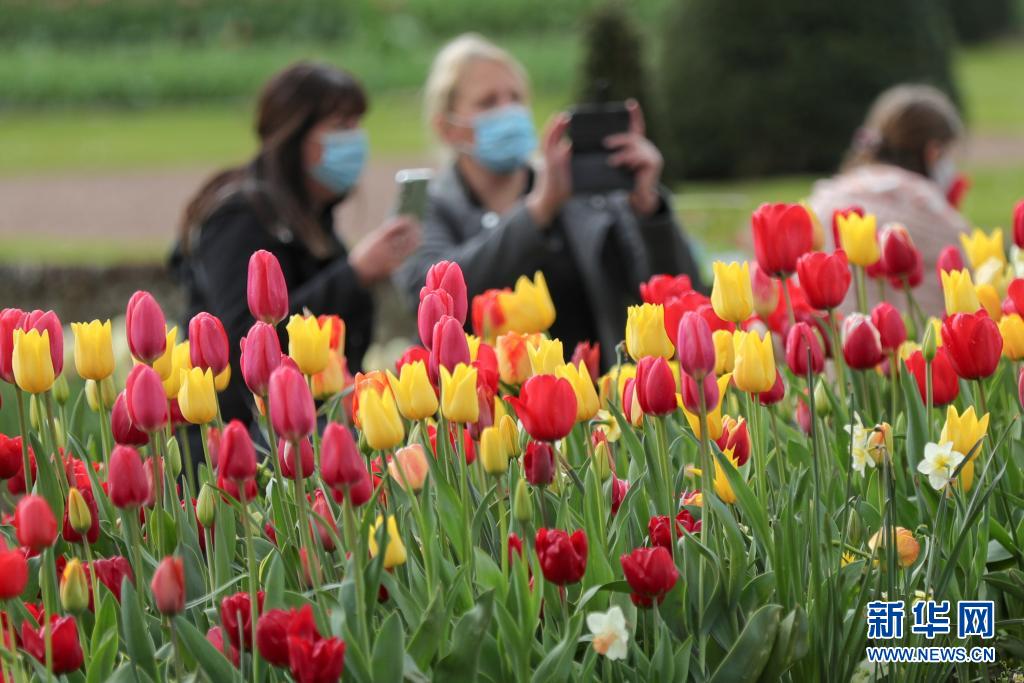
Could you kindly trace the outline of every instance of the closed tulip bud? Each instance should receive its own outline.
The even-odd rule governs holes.
[[[421,341],[428,350],[432,347],[433,339],[433,330],[439,319],[443,316],[454,316],[454,303],[449,293],[443,290],[425,291],[421,290],[421,296],[417,311],[417,326]]]
[[[878,332],[883,350],[889,352],[894,352],[907,338],[906,326],[902,316],[898,310],[887,302],[881,302],[872,309],[871,320]]]
[[[278,259],[271,253],[264,250],[258,250],[251,255],[248,266],[247,285],[247,299],[250,312],[255,319],[268,324],[275,325],[287,316],[289,308],[287,287]]]
[[[816,309],[829,310],[839,307],[848,292],[852,278],[846,253],[838,248],[834,253],[813,252],[801,257],[797,264],[797,271],[801,287],[809,304]]]
[[[897,555],[897,563],[904,568],[912,566],[918,558],[920,550],[920,545],[911,532],[902,526],[888,529],[882,528],[868,540],[868,546],[872,553],[884,551],[891,538],[894,538]],[[885,566],[884,562],[880,565]]]
[[[380,530],[383,529],[381,542],[385,544],[383,565],[385,569],[391,569],[405,563],[407,558],[406,550],[398,530],[394,515],[388,515],[385,525],[383,516],[377,516],[375,523],[370,529],[369,540],[369,550],[371,557],[375,557],[380,551],[377,538]]]
[[[412,420],[421,420],[436,414],[439,406],[438,396],[430,382],[426,365],[422,360],[402,365],[398,378],[388,370],[388,380],[397,402],[399,410],[405,418]]]
[[[535,486],[545,486],[551,484],[555,475],[555,459],[554,452],[550,444],[532,440],[527,446],[523,459],[523,464],[526,481]]]
[[[643,304],[639,306],[632,306],[628,308],[625,340],[627,351],[634,360],[647,356],[659,356],[665,358],[671,358],[675,350],[672,342],[666,333],[664,322],[664,307],[659,304]]]
[[[167,399],[162,381],[156,371],[149,366],[140,364],[134,367],[127,378],[125,393],[126,406],[132,425],[145,432],[150,433],[163,429],[168,419]]]
[[[595,446],[593,454],[591,458],[591,466],[595,474],[601,482],[606,481],[611,474],[611,454],[607,441],[602,440]]]
[[[329,360],[331,329],[329,325],[321,325],[317,318],[312,316],[306,317],[299,315],[293,315],[286,326],[289,338],[289,356],[295,361],[302,373],[308,376],[322,372],[327,366]]]
[[[527,524],[532,520],[533,514],[533,508],[530,491],[525,479],[519,479],[516,488],[513,500],[513,514],[516,520],[523,524]]]
[[[883,227],[879,239],[882,262],[888,275],[895,277],[908,277],[916,267],[918,258],[918,251],[908,231],[903,225],[896,223],[890,223]]]
[[[842,332],[843,355],[846,362],[852,369],[863,370],[873,368],[883,360],[883,352],[880,334],[868,317],[862,314],[856,313],[850,315],[843,321]]]
[[[397,450],[388,465],[389,476],[401,487],[406,491],[418,492],[422,489],[429,471],[429,465],[423,447],[419,444],[411,444]]]
[[[112,408],[118,394],[111,375],[99,381],[87,380],[85,386],[86,400],[91,410],[98,412],[101,410],[108,411]]]
[[[778,306],[780,295],[778,281],[771,277],[760,266],[755,260],[750,266],[751,291],[753,299],[753,309],[758,316],[766,318],[772,314]]]
[[[783,204],[763,204],[753,213],[751,221],[756,258],[761,268],[770,276],[785,276],[795,272],[797,260],[804,254],[812,250],[814,242],[814,229],[811,217],[807,210],[799,204]]]
[[[99,381],[111,376],[114,370],[114,361],[112,341],[111,323],[109,319],[102,323],[98,319],[88,323],[72,323],[71,325],[75,340],[75,348],[74,353],[77,373],[84,379]]]
[[[937,337],[939,333],[935,325],[930,324],[926,324],[925,331],[922,343],[921,351],[925,360],[930,362],[936,357],[938,346]]]
[[[505,399],[513,406],[527,433],[537,440],[553,442],[562,439],[572,430],[578,410],[575,390],[567,380],[549,375],[537,375],[530,378],[522,387],[518,397],[509,396]]]
[[[637,367],[635,390],[642,411],[648,415],[667,415],[677,410],[676,391],[676,381],[666,360],[660,357],[645,357],[640,360]]]
[[[824,368],[824,352],[820,341],[816,332],[806,322],[796,322],[790,329],[787,335],[785,348],[787,364],[792,372],[799,376],[807,376],[809,369],[812,374],[820,374]]]
[[[955,400],[959,394],[959,379],[949,359],[948,351],[940,347],[931,362],[933,406],[943,406]],[[926,401],[926,363],[922,352],[915,352],[906,362],[907,369],[914,377],[923,405]]]
[[[756,332],[745,332],[737,331],[734,335],[735,364],[732,378],[738,389],[745,392],[758,394],[771,390],[775,382],[776,373],[771,334],[767,332],[760,338]]]
[[[289,366],[281,365],[271,374],[268,391],[271,421],[275,431],[279,436],[289,441],[297,442],[311,434],[316,426],[316,414],[315,405],[308,384],[300,372]]]
[[[37,330],[25,331],[17,328],[13,334],[13,344],[12,367],[15,381],[22,390],[32,394],[37,394],[47,391],[54,385],[55,373],[50,352],[49,331],[45,330],[41,333]]]
[[[678,330],[677,345],[681,371],[699,381],[705,376],[716,371],[716,345],[709,325],[704,317],[694,312],[685,312],[681,318]]]
[[[66,404],[70,397],[70,387],[65,375],[58,375],[55,380],[51,392],[54,399],[58,405],[63,406]]]
[[[452,301],[452,316],[459,320],[460,324],[465,324],[468,311],[468,300],[467,287],[461,267],[455,261],[439,261],[430,267],[425,278],[425,285],[420,294],[421,301],[431,291],[444,291],[449,295]]]
[[[0,600],[9,600],[19,597],[26,587],[28,579],[28,566],[26,558],[20,548],[9,549],[5,540],[0,537]],[[9,642],[5,639],[5,644]]]
[[[715,375],[720,376],[724,374],[734,372],[735,352],[732,332],[725,330],[716,330],[712,334],[715,356]]]
[[[985,313],[970,314],[964,313],[957,313],[945,319],[942,324],[941,335],[943,346],[948,352],[951,363],[957,374],[964,379],[978,379],[991,376],[996,370],[1002,350],[1003,341],[996,323]]]
[[[185,598],[185,591],[184,568],[182,559],[178,557],[165,557],[157,567],[154,573],[150,586],[156,608],[162,614],[172,616],[184,612]]]
[[[333,488],[344,487],[350,487],[359,485],[367,475],[366,466],[359,452],[351,432],[341,424],[331,422],[324,431],[321,453],[321,475],[324,483]]]
[[[727,264],[717,261],[713,263],[714,281],[711,297],[711,303],[716,314],[723,320],[737,323],[742,322],[751,316],[753,308],[753,297],[749,266],[747,262],[739,263],[734,262]]]
[[[576,422],[585,422],[593,418],[600,408],[600,401],[592,379],[586,366],[581,361],[580,365],[564,364],[557,367],[554,374],[559,377],[566,379],[572,386],[576,394],[577,404]]]
[[[471,363],[468,341],[461,325],[456,319],[450,316],[442,316],[434,326],[430,362],[428,369],[432,381],[438,381],[440,377],[439,368],[446,367],[451,373],[459,363],[467,365]]]
[[[115,443],[134,446],[146,445],[149,441],[149,436],[133,424],[127,407],[126,392],[122,391],[117,396],[112,407],[110,420],[112,433]]]
[[[989,235],[976,227],[970,234],[960,233],[960,241],[972,269],[977,269],[990,259],[994,259],[1003,264],[1007,263],[1003,241],[1003,233],[1001,229],[995,229]]]
[[[509,332],[497,337],[495,349],[498,362],[499,375],[502,382],[512,386],[518,386],[527,380],[532,374],[528,347],[535,341],[532,335],[522,334],[515,332]]]
[[[26,494],[18,503],[15,510],[14,523],[18,543],[34,551],[40,552],[54,544],[57,537],[57,523],[50,506],[45,499],[38,495]]]
[[[719,384],[714,376],[708,375],[698,382],[688,375],[684,375],[682,379],[681,393],[680,398],[685,412],[699,416],[702,399],[705,410],[710,411],[714,410],[714,406],[718,405],[720,401]]]
[[[471,423],[476,422],[479,416],[479,404],[476,391],[478,369],[459,363],[451,373],[445,366],[440,367],[441,377],[441,414],[452,422],[463,423]]]
[[[171,475],[175,480],[179,476],[182,470],[182,461],[178,441],[174,436],[167,440],[165,447],[165,462]]]
[[[256,463],[255,450],[247,428],[240,420],[232,420],[222,431],[220,441],[218,463],[218,477],[236,482],[252,479],[256,473]]]
[[[584,362],[591,378],[592,382],[596,382],[600,372],[600,344],[585,341],[577,343],[570,360],[571,364],[578,367],[580,362]]]
[[[145,503],[149,495],[149,488],[141,458],[138,452],[130,446],[117,445],[110,454],[108,473],[108,494],[113,505],[119,509],[139,507]]]
[[[65,566],[60,580],[59,595],[62,608],[68,612],[76,613],[81,612],[88,608],[90,600],[89,584],[86,573],[79,558],[72,558]]]
[[[370,387],[363,390],[358,396],[359,408],[359,418],[362,429],[362,433],[370,447],[375,450],[388,450],[400,444],[405,436],[404,427],[393,394],[389,389],[380,390]],[[474,392],[473,405],[478,407]]]
[[[166,319],[160,306],[149,292],[137,291],[129,300],[126,311],[126,330],[129,349],[133,357],[148,365],[164,355],[167,348],[166,333]]]
[[[519,430],[515,420],[511,415],[505,414],[498,421],[498,426],[501,432],[506,453],[511,457],[517,457],[521,454],[522,450],[520,443]]]
[[[656,603],[661,603],[667,594],[678,582],[679,574],[669,550],[659,546],[652,548],[638,548],[629,553],[621,556],[620,560],[626,580],[632,591],[630,598],[634,604],[640,607],[649,607]]]
[[[509,458],[505,451],[501,434],[498,427],[493,426],[485,428],[481,433],[480,440],[480,457],[485,472],[494,476],[501,476],[507,472]]]
[[[837,223],[840,239],[840,243],[850,262],[865,268],[878,262],[880,254],[877,236],[876,217],[870,213],[862,217],[852,212],[837,217]]]
[[[49,343],[49,353],[55,377],[62,375],[64,349],[62,324],[56,314],[52,311],[33,310],[25,313],[19,323],[19,327],[26,331],[37,330],[40,334],[47,331]]]
[[[227,334],[222,322],[215,316],[206,312],[201,312],[192,318],[188,328],[189,346],[192,366],[197,368],[210,369],[216,376],[229,367],[229,343]]]
[[[68,518],[72,529],[79,534],[84,534],[88,532],[92,526],[93,520],[92,514],[79,488],[71,487],[68,496]]]
[[[203,370],[197,367],[190,370],[182,369],[178,399],[179,406],[183,416],[187,421],[193,424],[205,424],[213,420],[217,413],[217,398],[214,383],[214,376],[210,369]]]
[[[257,396],[266,397],[271,374],[281,363],[282,356],[279,339],[276,330],[269,324],[262,322],[256,322],[250,329],[247,335],[241,339],[241,350],[240,367],[245,382],[250,391]]]
[[[215,490],[208,484],[204,483],[200,491],[197,501],[195,510],[197,519],[204,528],[209,529],[213,527],[216,519],[216,507],[217,503]]]
[[[824,382],[819,381],[815,385],[813,396],[815,410],[818,415],[825,416],[831,414],[832,405],[827,391]]]

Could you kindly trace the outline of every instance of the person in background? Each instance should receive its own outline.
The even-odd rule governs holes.
[[[905,226],[922,256],[924,283],[914,294],[926,313],[939,314],[943,309],[942,292],[934,278],[937,259],[943,247],[958,243],[958,235],[969,228],[968,223],[952,204],[948,196],[958,177],[955,160],[964,128],[954,104],[941,92],[932,86],[903,84],[883,92],[872,105],[862,126],[857,132],[840,174],[815,183],[809,203],[819,219],[828,225],[836,211],[857,207],[876,216],[879,230],[888,223],[899,223]]]
[[[315,314],[338,314],[346,325],[345,353],[349,371],[358,371],[371,339],[374,304],[369,287],[389,276],[419,244],[419,223],[408,215],[391,218],[348,251],[335,232],[334,208],[352,193],[364,167],[368,149],[365,131],[358,126],[369,105],[363,86],[351,75],[332,66],[303,62],[288,67],[270,79],[260,95],[256,120],[259,149],[253,161],[215,174],[188,204],[172,262],[186,290],[188,319],[200,311],[208,311],[223,321],[230,341],[232,376],[228,389],[220,396],[223,418],[253,422],[252,401],[239,369],[239,341],[254,322],[246,300],[247,265],[253,252],[266,249],[278,258],[286,281],[292,314],[307,309]],[[284,328],[281,324],[282,348],[287,349]]]
[[[573,197],[570,167],[571,148],[564,138],[569,119],[564,112],[553,117],[540,140],[541,165],[531,166],[530,158],[537,145],[529,108],[529,88],[524,68],[505,51],[474,33],[455,38],[436,55],[426,86],[425,101],[429,123],[453,158],[431,184],[421,247],[396,273],[396,283],[415,305],[428,268],[441,259],[458,262],[464,274],[470,297],[489,289],[511,287],[519,276],[544,273],[557,314],[551,332],[569,352],[581,341],[599,341],[605,367],[615,362],[615,346],[623,337],[627,305],[639,302],[639,284],[655,273],[686,274],[701,288],[697,266],[671,209],[669,194],[659,185],[663,157],[645,136],[642,112],[635,102],[629,102],[631,130],[607,139],[612,164],[630,168],[636,175],[633,190],[585,198]]]

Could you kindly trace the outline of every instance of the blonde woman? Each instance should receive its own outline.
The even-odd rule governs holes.
[[[580,341],[600,342],[605,365],[614,361],[614,348],[623,335],[626,306],[639,300],[639,283],[658,273],[686,274],[700,287],[696,265],[670,206],[670,198],[660,185],[662,154],[645,136],[643,116],[635,101],[629,103],[631,130],[607,139],[611,164],[631,169],[636,181],[631,190],[590,197],[573,197],[570,169],[571,147],[565,136],[569,120],[567,113],[555,114],[538,141],[531,120],[528,79],[522,66],[508,53],[478,35],[468,34],[451,41],[436,57],[426,85],[426,109],[430,125],[451,158],[431,187],[421,246],[396,274],[399,285],[415,303],[429,265],[444,258],[461,264],[471,296],[491,288],[511,287],[519,275],[544,272],[558,314],[551,332],[570,350]],[[539,152],[540,164],[530,164],[534,151]]]

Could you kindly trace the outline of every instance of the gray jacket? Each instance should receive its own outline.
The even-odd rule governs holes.
[[[663,206],[651,217],[639,218],[632,211],[625,191],[589,197],[574,197],[565,204],[557,220],[562,222],[569,252],[575,259],[598,331],[603,363],[609,365],[615,361],[615,346],[623,339],[627,306],[639,302],[639,284],[656,273],[689,274],[696,288],[703,288],[691,249],[671,211],[669,196],[663,191]],[[543,230],[533,221],[522,200],[503,216],[483,210],[473,199],[453,166],[449,166],[432,181],[424,223],[421,248],[396,272],[395,281],[414,309],[429,266],[441,260],[455,261],[462,267],[470,298],[488,289],[511,287],[520,275],[532,275],[545,259],[546,251],[552,248],[550,231]],[[625,277],[610,278],[602,261],[602,249],[614,230],[625,253],[618,254],[616,267],[623,269]]]

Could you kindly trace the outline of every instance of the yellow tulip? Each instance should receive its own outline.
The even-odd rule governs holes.
[[[733,376],[736,386],[742,391],[750,393],[760,393],[770,390],[774,385],[776,377],[775,361],[773,351],[771,333],[767,331],[762,338],[755,331],[747,332],[737,331],[734,335],[734,345],[735,359]]]
[[[23,390],[32,394],[38,394],[49,390],[54,384],[55,376],[49,343],[49,334],[47,330],[40,332],[34,329],[27,332],[15,328],[13,338],[12,368],[16,384]]]
[[[114,359],[112,341],[111,323],[109,319],[102,323],[98,320],[94,320],[88,323],[72,323],[71,327],[75,337],[74,354],[77,373],[84,379],[98,381],[102,380],[112,375],[114,371]]]
[[[719,376],[733,371],[735,359],[735,352],[732,332],[725,330],[717,330],[712,333],[713,342],[715,349],[716,363],[715,374]]]
[[[501,292],[498,296],[498,304],[505,318],[505,322],[498,332],[516,331],[522,333],[531,333],[544,332],[554,323],[556,312],[543,273],[537,270],[532,281],[524,275],[517,280],[514,290]]]
[[[480,435],[480,458],[485,472],[492,475],[499,476],[507,472],[509,458],[505,449],[504,442],[500,428],[496,426],[491,426],[483,429]]]
[[[329,398],[341,392],[345,386],[345,357],[333,350],[329,350],[327,366],[320,372],[313,375],[311,379],[313,397],[320,400]]]
[[[995,259],[1002,264],[1006,263],[1003,239],[1003,233],[1001,229],[997,229],[988,234],[976,227],[970,234],[960,234],[960,240],[972,269],[977,269],[990,259]]]
[[[906,361],[917,351],[921,350],[921,345],[916,342],[911,340],[907,340],[900,344],[900,345],[897,349],[897,357],[902,361]]]
[[[713,489],[720,500],[726,504],[735,504],[737,497],[728,480],[726,472],[716,457],[714,463]],[[731,448],[726,450],[722,453],[731,464],[733,468],[736,468],[736,461]],[[698,477],[703,477],[703,469],[695,467],[689,467],[688,471]],[[702,505],[702,500],[698,502],[692,504]]]
[[[992,319],[998,322],[1002,316],[1001,300],[994,286],[987,284],[983,285],[977,285],[975,289],[978,300],[981,305]]]
[[[383,516],[378,516],[374,524],[370,529],[369,542],[369,549],[371,557],[376,557],[379,551],[377,539],[378,531],[383,525],[385,529],[383,536],[386,544],[383,566],[386,570],[404,564],[407,558],[406,550],[397,528],[397,524],[394,515],[389,515],[385,526]]]
[[[707,418],[709,438],[716,441],[722,435],[723,429],[722,407],[732,377],[732,373],[726,373],[717,379],[719,391],[719,402],[714,408],[709,408]],[[677,402],[682,409],[689,425],[695,436],[699,439],[701,435],[699,415],[688,411],[682,403],[681,396],[677,395]]]
[[[480,337],[469,333],[465,334],[467,344],[470,354],[470,361],[474,362],[477,360],[479,348],[481,343]]]
[[[1002,299],[1006,294],[1008,283],[1014,279],[1015,274],[1012,268],[994,258],[990,258],[974,270],[973,279],[977,286],[986,285],[991,285]]]
[[[595,416],[600,408],[600,403],[597,392],[585,363],[580,361],[578,367],[568,363],[561,364],[555,371],[556,376],[566,379],[572,386],[577,398],[577,413],[576,418],[577,422],[586,422]]]
[[[371,448],[377,450],[388,450],[401,443],[404,437],[404,426],[393,395],[391,391],[387,389],[380,390],[372,386],[368,386],[360,392],[358,400],[359,420],[364,435]]]
[[[217,414],[217,399],[214,376],[211,369],[193,368],[189,369],[181,368],[180,373],[180,388],[177,397],[182,416],[189,422],[193,424],[205,424],[213,420]]]
[[[444,367],[440,367],[441,377],[441,410],[444,417],[456,423],[475,423],[479,416],[479,403],[476,391],[478,369],[459,362],[454,371],[450,372]]]
[[[628,307],[625,339],[627,350],[632,358],[636,360],[646,356],[659,356],[669,359],[674,355],[675,349],[665,330],[663,305],[658,304],[645,304]]]
[[[60,580],[59,593],[61,605],[65,611],[74,613],[81,612],[88,608],[90,598],[89,583],[83,566],[79,558],[72,558],[66,565]]]
[[[943,345],[941,334],[942,321],[935,317],[928,317],[927,325],[931,326],[933,333],[933,338],[936,348],[942,347]]]
[[[837,219],[840,243],[847,255],[849,262],[862,267],[871,266],[879,260],[880,254],[877,238],[876,217],[872,214],[868,214],[862,217],[853,212],[849,212],[844,215],[839,215]]]
[[[217,392],[220,393],[224,391],[229,385],[231,377],[231,368],[230,364],[224,368],[224,370],[215,377],[215,387]]]
[[[612,399],[619,400],[621,399],[626,381],[631,378],[635,378],[636,374],[636,366],[630,363],[626,363],[617,366],[613,366],[606,374],[599,378],[598,387],[601,406],[607,407]]]
[[[389,371],[387,373],[389,383],[396,398],[399,409],[403,416],[411,420],[421,420],[436,414],[439,404],[437,396],[429,379],[426,366],[422,360],[411,363],[407,363],[402,366],[399,378]]]
[[[712,306],[718,317],[724,320],[736,323],[742,322],[751,316],[753,308],[753,298],[749,267],[747,261],[741,264],[734,262],[727,264],[717,261],[713,263],[714,281],[711,297]]]
[[[823,250],[825,242],[824,239],[824,231],[820,221],[816,213],[806,200],[798,202],[806,211],[811,221],[812,227],[812,250],[817,251]]]
[[[495,351],[498,363],[499,376],[502,382],[514,386],[518,386],[531,376],[531,364],[529,356],[529,349],[531,345],[541,342],[540,335],[521,334],[517,332],[508,332],[497,337]]]
[[[303,374],[311,376],[323,371],[329,363],[331,334],[331,324],[326,320],[323,325],[315,316],[304,317],[298,314],[291,316],[286,327],[289,339],[288,346],[288,354],[296,363]]]
[[[966,269],[958,271],[942,271],[940,274],[947,316],[957,313],[976,313],[981,306],[970,273]]]
[[[536,342],[527,346],[527,351],[530,362],[532,375],[547,374],[555,374],[557,369],[565,364],[562,344],[560,340],[554,339],[538,338]]]
[[[170,363],[169,364],[170,370],[168,376],[164,378],[162,383],[168,400],[173,399],[177,397],[180,389],[182,379],[181,370],[192,370],[190,351],[190,345],[188,340],[169,348]]]
[[[165,351],[160,357],[153,362],[152,366],[164,382],[173,376],[176,379],[177,374],[176,370],[181,368],[174,368],[173,363],[174,348],[175,348],[177,336],[177,327],[173,327],[167,330],[166,335]],[[141,362],[136,359],[135,360],[136,365]]]
[[[947,417],[939,438],[939,443],[953,442],[953,450],[974,458],[980,451],[980,447],[971,452],[979,441],[985,437],[991,416],[987,413],[979,419],[976,414],[973,406],[967,408],[961,415],[952,404],[947,407]]]
[[[518,457],[521,452],[520,438],[519,431],[516,420],[510,415],[506,413],[497,420],[497,424],[502,436],[504,448],[509,457]]]
[[[1024,356],[1024,319],[1018,314],[1014,313],[1003,317],[999,320],[998,327],[1003,340],[1003,354],[1008,358],[1015,361],[1021,360]]]

